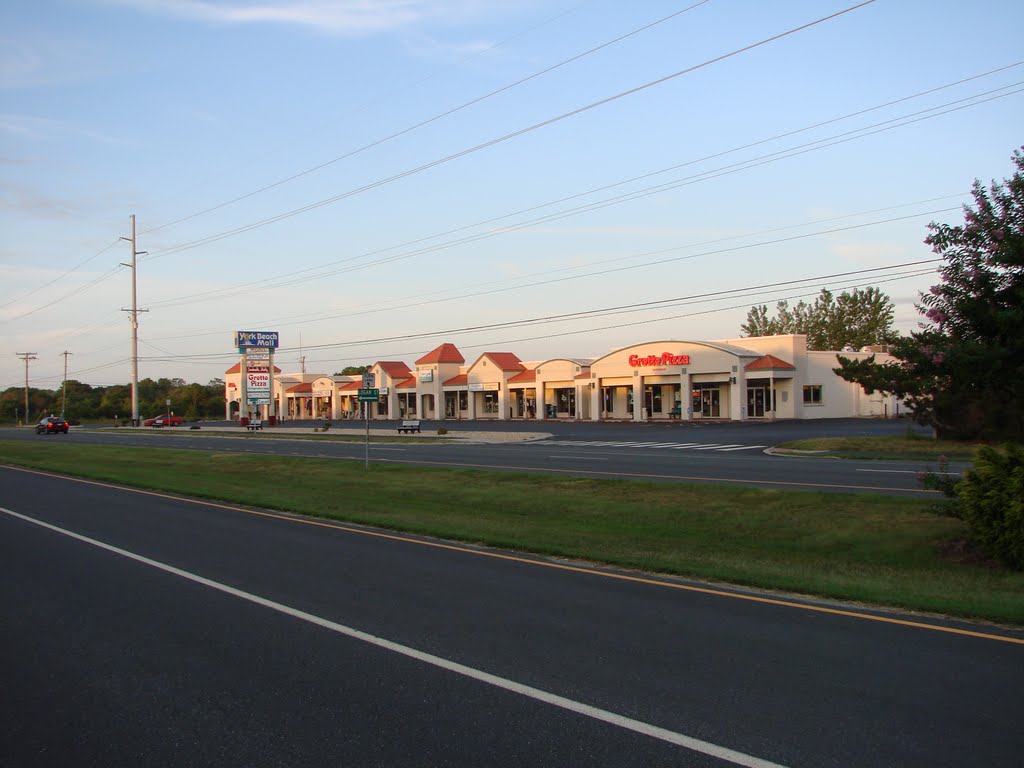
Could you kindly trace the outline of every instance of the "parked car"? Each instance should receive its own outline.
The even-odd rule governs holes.
[[[162,415],[144,420],[143,425],[147,426],[155,427],[172,426],[170,427],[183,425],[183,418],[175,415]]]
[[[43,419],[36,425],[36,434],[54,434],[64,432],[66,435],[69,431],[69,422],[62,417],[49,416]]]

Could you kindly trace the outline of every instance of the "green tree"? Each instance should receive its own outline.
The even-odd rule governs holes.
[[[908,400],[918,421],[932,425],[941,437],[1021,440],[1024,430],[1024,294],[1024,152],[1020,148],[1012,157],[1016,170],[1012,177],[987,189],[977,180],[973,188],[974,206],[964,206],[964,225],[930,224],[926,242],[942,259],[939,283],[921,297],[916,309],[925,317],[918,331],[889,347],[899,363],[884,365],[874,360],[854,361],[840,357],[836,372],[844,378],[861,384],[870,393],[876,390],[893,393]]]
[[[779,301],[776,306],[776,317],[769,316],[766,305],[753,306],[748,312],[747,322],[741,325],[741,333],[748,337],[784,334],[801,334],[807,336],[808,350],[838,350],[850,346],[858,349],[871,344],[890,344],[899,337],[892,327],[894,305],[885,293],[874,287],[842,292],[837,298],[824,287],[812,305],[800,300],[791,310],[787,301]]]
[[[369,371],[372,366],[368,365],[361,366],[351,366],[345,367],[341,372],[337,372],[333,375],[359,375]]]

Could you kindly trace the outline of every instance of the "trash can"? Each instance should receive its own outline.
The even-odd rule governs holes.
[[[557,412],[555,404],[545,404],[545,418],[551,419],[555,419],[557,416]]]
[[[247,416],[242,416],[239,420],[240,426],[244,427],[248,426],[250,420]]]
[[[276,425],[277,420],[277,416],[275,415],[271,415],[268,420],[269,425],[272,426]]]

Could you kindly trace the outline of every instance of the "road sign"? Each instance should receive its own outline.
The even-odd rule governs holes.
[[[362,375],[363,381],[363,388],[373,388],[375,385],[375,373],[367,372]]]
[[[371,388],[365,389],[358,389],[358,402],[376,402],[379,398],[380,394],[379,389]]]

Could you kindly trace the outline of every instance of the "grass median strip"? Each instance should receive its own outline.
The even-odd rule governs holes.
[[[963,461],[972,460],[982,443],[934,439],[919,435],[875,437],[868,436],[807,438],[782,443],[775,447],[792,450],[820,452],[822,456],[832,456],[840,458],[869,459],[908,459],[923,460],[938,463],[941,459]]]
[[[0,441],[0,463],[37,468],[124,484],[537,553],[600,562],[618,566],[1024,625],[1024,576],[989,563],[953,562],[942,555],[965,536],[962,522],[929,513],[927,501],[863,494],[852,495],[561,477],[378,464],[364,470],[362,462],[203,451]]]

